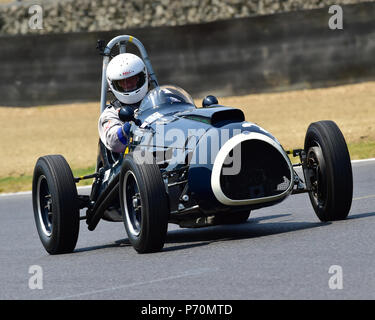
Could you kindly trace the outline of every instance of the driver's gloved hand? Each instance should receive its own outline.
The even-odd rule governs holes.
[[[125,122],[122,127],[118,127],[120,128],[117,130],[117,134],[120,141],[125,145],[129,144],[128,143],[128,140],[131,126],[129,122]]]

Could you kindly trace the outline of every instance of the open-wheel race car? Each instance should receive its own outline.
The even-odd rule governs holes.
[[[101,112],[106,108],[107,94],[106,69],[112,55],[113,48],[117,45],[120,53],[126,52],[127,44],[132,43],[137,47],[146,66],[152,87],[136,111],[124,106],[119,113],[121,120],[131,122],[129,143],[123,154],[110,152],[100,140],[96,169],[93,174],[81,177],[74,177],[69,165],[62,155],[49,155],[38,158],[34,171],[32,191],[34,215],[39,236],[46,250],[51,254],[73,252],[78,238],[80,221],[85,219],[89,230],[94,230],[101,219],[117,222],[123,221],[130,242],[137,252],[142,253],[159,251],[164,247],[169,222],[184,227],[203,227],[212,225],[242,223],[246,222],[251,211],[279,203],[291,194],[308,193],[314,210],[321,221],[331,221],[345,219],[350,211],[353,187],[351,162],[344,136],[333,121],[316,121],[308,127],[303,148],[286,151],[274,136],[254,123],[246,121],[243,113],[240,109],[221,106],[214,96],[207,96],[198,109],[189,94],[179,87],[171,85],[159,85],[144,47],[140,41],[132,36],[124,35],[112,39],[106,46],[100,41],[99,48],[103,57],[103,67],[101,101]],[[93,179],[91,195],[78,195],[76,183],[83,179]],[[300,163],[292,165],[289,154],[300,158]],[[298,166],[302,168],[303,176],[299,176],[295,170]],[[80,216],[80,209],[86,209],[86,216]]]

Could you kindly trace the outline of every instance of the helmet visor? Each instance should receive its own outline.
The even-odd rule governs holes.
[[[112,82],[113,86],[116,90],[120,92],[127,93],[135,91],[142,87],[144,85],[146,78],[145,72],[141,70],[141,72],[131,77],[125,79],[117,80],[113,80]]]

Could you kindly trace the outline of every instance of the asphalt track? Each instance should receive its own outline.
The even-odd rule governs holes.
[[[316,217],[306,194],[291,196],[279,205],[254,211],[246,224],[232,226],[220,226],[198,229],[182,229],[170,224],[165,249],[159,253],[143,255],[137,254],[128,242],[123,224],[102,221],[94,232],[87,231],[85,221],[81,222],[80,236],[74,253],[54,256],[48,255],[43,248],[36,231],[32,210],[30,193],[0,196],[0,299],[201,299],[207,300],[216,299],[375,299],[375,161],[353,162],[354,191],[352,208],[348,220],[331,223],[321,223]],[[33,275],[29,268],[34,265],[41,266],[43,289],[29,289],[29,280]],[[343,289],[331,289],[329,285],[330,278],[338,274],[329,274],[329,268],[334,265],[341,266]]]

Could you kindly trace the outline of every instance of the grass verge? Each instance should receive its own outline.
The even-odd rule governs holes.
[[[28,175],[21,175],[23,176],[13,177],[15,176],[0,178],[0,193],[7,193],[16,192],[27,191],[31,190],[32,186],[32,176]],[[91,174],[95,172],[95,166],[91,166],[84,169],[73,169],[73,174],[75,177],[80,176]],[[87,180],[83,180],[78,183],[77,186],[91,185],[93,180],[88,178]]]

